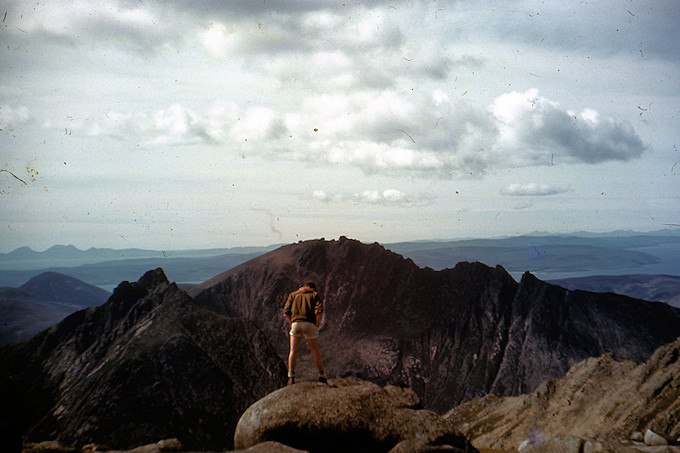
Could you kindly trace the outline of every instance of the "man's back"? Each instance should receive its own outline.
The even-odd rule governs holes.
[[[291,322],[304,321],[316,323],[316,315],[323,312],[323,303],[317,291],[310,288],[303,287],[294,292],[290,293],[284,308],[284,313],[290,316]]]

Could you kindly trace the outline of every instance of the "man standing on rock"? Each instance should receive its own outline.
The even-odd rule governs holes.
[[[298,351],[303,337],[307,340],[316,366],[319,374],[318,382],[327,383],[326,377],[319,348],[318,329],[323,317],[323,301],[316,289],[316,283],[309,281],[295,291],[290,293],[284,306],[283,313],[290,325],[290,350],[288,360],[288,385],[295,384],[295,371]]]

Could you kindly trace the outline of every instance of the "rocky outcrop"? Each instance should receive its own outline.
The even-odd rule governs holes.
[[[474,452],[478,451],[445,420],[435,413],[422,409],[419,398],[410,390],[391,385],[382,388],[372,383],[348,379],[330,380],[329,385],[314,383],[302,383],[280,389],[266,396],[248,408],[239,421],[235,434],[235,448],[246,449],[268,441],[311,452],[374,452],[409,453],[431,451]]]
[[[633,438],[638,441],[638,447],[631,445],[625,448],[637,448],[641,445],[675,444],[680,434],[680,338],[674,342],[658,349],[646,363],[637,365],[630,361],[617,362],[609,355],[588,359],[574,366],[562,379],[545,381],[532,394],[502,398],[492,395],[468,402],[448,412],[445,417],[467,435],[477,447],[500,448],[516,448],[523,443],[527,445],[541,444],[540,440],[561,436],[598,438],[616,441]]]
[[[286,324],[281,316],[281,309],[287,295],[306,279],[315,279],[325,297],[326,307],[325,320],[321,332],[321,348],[328,373],[341,377],[352,376],[382,385],[391,382],[403,382],[421,396],[425,407],[443,412],[461,402],[493,392],[502,395],[516,395],[531,391],[544,379],[561,377],[575,364],[589,357],[610,353],[617,360],[645,361],[656,348],[680,336],[680,311],[664,304],[646,302],[622,296],[568,290],[543,282],[526,273],[518,284],[501,266],[493,268],[480,263],[459,263],[452,269],[437,271],[422,267],[376,244],[368,245],[344,238],[337,241],[308,241],[286,246],[252,260],[191,289],[190,294],[203,306],[231,316],[243,316],[255,322],[271,338],[281,357],[286,357],[288,345]],[[304,373],[308,359],[300,362],[298,373]],[[313,377],[314,367],[308,365],[309,378]]]
[[[250,321],[225,317],[197,306],[187,294],[168,282],[161,269],[147,273],[136,283],[122,282],[105,305],[75,313],[56,326],[27,341],[0,347],[0,400],[4,403],[0,424],[23,434],[30,440],[56,439],[68,445],[80,446],[90,443],[103,444],[115,449],[126,449],[168,438],[177,437],[187,449],[228,449],[232,446],[234,429],[241,413],[254,401],[285,383],[285,367],[273,350],[266,337]]]
[[[535,442],[526,441],[521,444],[517,450],[518,453],[680,453],[680,447],[672,447],[668,446],[661,449],[643,444],[631,442],[622,442],[574,436],[558,436]]]

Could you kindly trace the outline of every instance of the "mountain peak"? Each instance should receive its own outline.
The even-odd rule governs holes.
[[[139,283],[148,289],[152,289],[157,286],[161,284],[165,284],[170,283],[162,268],[156,268],[156,269],[148,271],[139,279]]]
[[[169,284],[161,268],[145,273],[138,282],[122,282],[105,305],[74,313],[56,326],[26,341],[0,347],[0,367],[7,373],[0,378],[0,400],[7,403],[3,415],[12,414],[11,426],[22,424],[15,429],[31,440],[42,440],[51,433],[58,433],[60,440],[71,445],[81,445],[94,442],[119,449],[129,449],[160,439],[179,437],[189,450],[228,450],[233,442],[233,431],[239,416],[251,403],[285,383],[286,368],[274,352],[268,340],[250,321],[225,317],[197,306],[188,295],[174,284]],[[35,393],[38,388],[44,395]]]

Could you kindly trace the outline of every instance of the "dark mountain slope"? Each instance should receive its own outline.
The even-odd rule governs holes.
[[[492,389],[494,393],[502,395],[530,392],[547,377],[559,377],[566,373],[571,366],[584,359],[610,353],[615,360],[631,360],[639,363],[647,359],[657,347],[673,341],[680,335],[680,310],[658,302],[649,302],[609,293],[602,294],[583,291],[570,291],[558,286],[548,284],[527,273],[523,277],[513,303],[512,323],[508,334],[509,340],[502,366]],[[506,387],[514,380],[516,387]]]
[[[507,396],[532,389],[543,379],[562,376],[571,365],[586,358],[610,352],[618,359],[644,360],[660,345],[670,342],[680,335],[680,310],[619,296],[567,291],[545,283],[527,274],[518,285],[502,267],[491,268],[480,263],[458,263],[455,268],[438,271],[424,269],[377,244],[367,245],[341,237],[336,241],[309,241],[283,247],[250,261],[193,288],[189,292],[199,304],[225,314],[250,318],[265,331],[283,358],[287,352],[287,330],[281,312],[285,297],[305,279],[315,279],[326,299],[326,315],[321,338],[322,351],[329,373],[338,376],[354,376],[381,384],[391,381],[404,381],[420,395],[425,406],[437,410],[447,410],[461,401],[493,391]],[[302,362],[297,372],[305,371]]]
[[[55,324],[73,312],[73,308],[42,301],[27,293],[17,288],[0,287],[0,344],[11,343],[31,336]]]
[[[189,449],[229,449],[233,441],[233,432],[239,416],[252,402],[285,383],[285,368],[262,333],[250,321],[223,317],[197,306],[188,295],[167,281],[161,269],[147,273],[136,283],[122,282],[106,304],[75,313],[56,326],[27,341],[0,347],[0,366],[4,371],[0,385],[0,398],[4,401],[1,423],[18,430],[34,441],[57,438],[68,444],[80,446],[93,442],[116,448],[130,448],[175,436]]]

